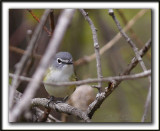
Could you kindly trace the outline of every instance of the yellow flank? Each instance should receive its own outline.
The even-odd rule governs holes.
[[[64,97],[68,95],[70,95],[75,91],[76,87],[75,85],[66,87],[65,86],[55,87],[50,85],[46,85],[44,84],[46,90],[49,94],[49,95],[57,97]],[[52,73],[55,72],[54,75],[56,76],[59,77],[58,75],[59,75],[58,73],[59,71],[52,68],[48,68],[43,79],[44,82],[51,82],[55,80],[56,81],[58,82],[58,79],[57,81],[55,76],[54,78],[54,80],[52,78],[54,77],[52,77],[53,75]],[[75,81],[77,80],[75,73],[73,73],[69,78],[68,80],[66,78],[66,81]],[[65,78],[63,74],[60,78],[63,78],[61,79]]]
[[[44,75],[43,81],[46,82],[47,80],[47,75],[50,75],[51,71],[51,69],[49,67],[45,73],[45,77]]]

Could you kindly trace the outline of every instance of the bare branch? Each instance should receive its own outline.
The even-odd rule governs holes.
[[[126,32],[135,24],[137,20],[143,16],[143,15],[148,11],[144,9],[140,11],[128,22],[128,23],[123,29],[124,32]],[[104,45],[100,50],[100,55],[101,55],[106,51],[112,47],[122,36],[119,31],[115,37]],[[79,59],[75,62],[75,66],[78,66],[89,62],[95,59],[96,57],[95,53],[93,54],[92,54],[89,56],[85,56]]]
[[[88,109],[87,108],[87,113],[89,117],[89,118],[93,118],[92,117],[94,113],[100,106],[107,97],[108,96],[112,93],[112,91],[121,83],[120,79],[118,82],[117,80],[114,86],[114,88],[108,89],[106,89],[106,91],[101,93],[97,95],[96,100],[92,103],[90,105]],[[131,62],[123,73],[120,74],[122,75],[129,74],[134,67],[138,64],[138,60],[134,57]],[[139,52],[141,56],[142,57],[143,57],[145,53],[149,50],[151,43],[150,39],[141,50]],[[30,80],[32,79],[27,79]]]
[[[142,117],[141,122],[144,122],[146,118],[149,106],[151,99],[151,85],[148,90],[148,94],[146,100],[144,108],[144,112]]]
[[[128,36],[124,31],[123,33],[123,31],[118,20],[115,15],[113,10],[111,9],[110,8],[109,13],[112,17],[116,24],[120,32],[127,42],[129,43],[133,50],[136,56],[136,57],[140,64],[143,70],[144,71],[148,70],[147,69],[138,51],[138,49],[134,43]],[[145,118],[145,115],[147,110],[145,107],[145,109],[144,113],[142,117],[142,122]],[[149,100],[147,99],[151,98],[150,95],[148,95],[146,99],[146,103],[148,103]],[[151,77],[150,76],[148,77],[149,81],[149,82],[151,86]],[[150,94],[150,93],[151,92],[149,88],[148,94]],[[146,107],[146,105],[144,106]]]
[[[25,55],[26,51],[22,49],[12,46],[9,46],[9,50],[23,55],[24,53]],[[33,57],[37,59],[41,59],[42,56],[38,54],[33,54]]]
[[[78,117],[86,122],[91,122],[86,113],[80,110],[65,103],[60,103],[54,104],[56,103],[50,103],[49,106],[49,108],[53,109],[59,112],[64,113],[70,114],[75,116]],[[42,106],[47,108],[47,105],[48,99],[44,98],[36,98],[32,99],[32,106]]]
[[[88,22],[91,28],[93,37],[94,45],[95,52],[96,56],[97,67],[97,71],[98,79],[100,80],[102,77],[101,60],[100,62],[99,46],[98,41],[96,30],[96,29],[92,21],[88,15],[88,13],[86,13],[83,9],[79,9],[82,14]],[[100,82],[98,82],[99,89],[100,93],[102,88],[102,83]]]
[[[109,15],[111,15],[117,26],[121,34],[130,45],[132,48],[136,56],[136,57],[140,64],[144,72],[145,71],[147,70],[147,69],[138,51],[138,49],[135,44],[129,37],[122,29],[122,27],[121,27],[119,22],[115,15],[113,10],[111,9],[109,9]]]
[[[151,70],[147,70],[147,71],[141,73],[130,75],[125,75],[121,76],[123,75],[120,76],[108,77],[100,79],[95,78],[93,79],[88,79],[79,81],[65,82],[57,82],[53,83],[45,82],[40,82],[43,84],[54,86],[66,86],[77,85],[77,86],[90,83],[105,82],[109,81],[109,82],[113,81],[117,80],[115,81],[130,80],[137,79],[149,76],[150,74],[151,76]],[[31,78],[26,77],[22,76],[20,76],[19,79],[26,81],[32,81],[37,82],[35,81]],[[10,77],[14,77],[14,75],[10,73],[9,75]]]
[[[40,31],[42,28],[46,20],[49,13],[49,10],[46,10],[43,15],[41,19],[41,21],[38,25],[35,30],[32,38],[29,43],[29,47],[28,45],[26,52],[25,53],[18,64],[17,64],[15,73],[16,75],[17,76],[13,79],[10,90],[9,104],[10,110],[12,106],[12,102],[16,88],[17,88],[19,83],[18,78],[18,76],[22,73],[24,66],[27,62],[29,58],[30,54],[31,56],[32,50],[33,50],[38,36]]]
[[[57,122],[63,122],[54,117],[50,114],[49,114],[47,119],[46,122],[54,122],[52,121]],[[33,107],[32,110],[33,108],[36,112],[36,116],[37,114],[39,118],[40,117],[44,114],[44,111],[43,111],[37,107]],[[38,122],[39,122],[39,121],[38,120]],[[40,120],[40,122],[41,122],[41,121]]]
[[[130,28],[129,31],[132,37],[135,41],[141,45],[145,44],[142,42],[142,41],[136,34],[132,28]],[[126,18],[122,10],[120,9],[116,9],[122,20],[125,25],[128,23]]]
[[[35,15],[31,9],[27,9],[27,10],[33,17],[39,24],[40,22],[39,18]],[[48,30],[46,26],[43,26],[43,29],[47,32],[49,36],[51,36],[51,32]]]
[[[23,94],[16,90],[14,97],[14,102],[17,103],[21,100]],[[43,111],[37,107],[34,107],[31,109],[35,111],[37,116],[40,117],[41,117],[44,112],[45,111]],[[61,121],[57,119],[50,114],[49,113],[47,120],[47,122],[55,121],[56,122],[61,122]],[[34,114],[33,113],[33,115],[34,115]],[[33,120],[33,122],[34,122],[34,121]]]
[[[62,39],[69,24],[70,23],[75,10],[73,9],[67,9],[63,11],[58,20],[58,23],[55,29],[55,32],[51,38],[49,45],[46,50],[45,54],[41,61],[39,66],[33,76],[33,81],[30,82],[27,87],[27,90],[25,91],[23,96],[21,102],[17,103],[15,107],[13,109],[9,114],[9,121],[11,122],[15,122],[17,119],[25,109],[29,107],[31,100],[34,96],[39,87],[39,85],[43,78],[43,76],[51,60],[54,56],[56,53]],[[51,10],[47,10],[48,14],[50,11]]]
[[[87,113],[89,117],[89,118],[93,118],[92,117],[94,113],[101,105],[104,100],[115,90],[122,81],[123,80],[117,80],[119,81],[115,81],[111,83],[109,88],[106,88],[105,94],[104,92],[103,92],[99,94],[98,95],[96,98],[96,100],[92,103],[90,104],[88,110],[87,108]],[[127,67],[125,71],[120,74],[122,75],[126,75],[130,74],[131,70],[138,64],[138,60],[134,57],[131,62]],[[151,44],[151,40],[149,40],[142,49],[142,50],[139,51],[141,57],[143,57],[149,49]]]

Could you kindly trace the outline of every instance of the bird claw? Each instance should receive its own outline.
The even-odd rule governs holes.
[[[52,96],[48,99],[50,100],[47,102],[47,108],[49,108],[49,104],[53,101],[54,101],[55,97],[54,99],[54,96]]]

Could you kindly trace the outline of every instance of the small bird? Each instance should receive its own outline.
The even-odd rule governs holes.
[[[74,70],[72,55],[68,52],[58,52],[55,56],[49,67],[46,72],[46,74],[43,81],[46,82],[50,82],[48,83],[55,82],[63,82],[76,81],[77,79]],[[45,84],[44,85],[46,90],[51,97],[49,102],[54,100],[55,97],[62,98],[66,98],[73,93],[76,87],[77,86],[66,86],[58,87]]]

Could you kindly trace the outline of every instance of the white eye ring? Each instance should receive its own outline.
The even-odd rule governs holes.
[[[59,58],[57,58],[57,62],[60,64],[62,64],[62,60]]]

